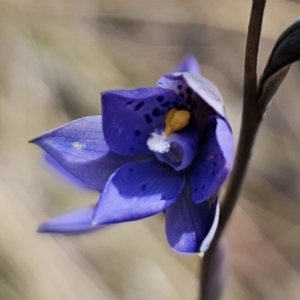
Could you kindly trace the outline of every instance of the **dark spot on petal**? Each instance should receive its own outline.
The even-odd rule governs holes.
[[[175,101],[181,101],[183,100],[179,97],[177,97],[176,96]]]
[[[165,113],[165,111],[161,110],[161,115],[164,115]]]
[[[179,85],[177,86],[179,90],[182,90],[183,86],[181,85]]]
[[[192,102],[192,97],[187,97],[186,102],[188,105]]]
[[[149,124],[152,123],[152,119],[150,115],[149,114],[145,114],[145,118],[147,123]]]
[[[128,105],[129,105],[133,103],[133,101],[129,101],[125,104]]]
[[[130,149],[128,150],[133,151],[134,149],[134,147],[130,147]]]
[[[141,187],[142,191],[145,191],[147,186],[147,184],[143,184]]]
[[[179,95],[181,98],[185,98],[185,96],[183,92],[180,92]]]
[[[192,95],[193,92],[191,88],[189,86],[187,89],[186,87],[186,91],[189,96]]]
[[[156,108],[152,110],[152,114],[155,118],[156,117],[160,116],[160,112],[159,108]]]
[[[165,107],[170,106],[171,102],[169,101],[168,101],[164,103],[160,106]]]
[[[142,133],[138,130],[135,130],[134,133],[136,136],[140,136],[141,134]]]
[[[212,176],[215,176],[216,172],[214,171],[212,171]]]
[[[134,110],[136,111],[143,107],[144,106],[144,102],[142,102],[144,101],[140,102],[135,106]]]
[[[204,183],[201,188],[202,190],[203,191],[205,187]]]
[[[130,173],[133,172],[133,168],[129,168],[129,171]]]
[[[199,190],[197,188],[194,188],[193,192],[195,193]]]
[[[195,110],[197,108],[197,104],[194,100],[194,102],[192,102],[191,107],[192,110]]]
[[[214,162],[213,166],[216,167],[217,163],[218,162]]]
[[[155,99],[160,103],[164,101],[164,96],[159,96]]]

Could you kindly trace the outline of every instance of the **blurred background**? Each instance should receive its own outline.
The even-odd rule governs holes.
[[[194,53],[201,63],[203,74],[217,85],[223,95],[236,140],[239,132],[242,97],[243,63],[245,39],[251,4],[251,0],[164,0],[85,0],[20,0],[0,1],[0,300],[30,300],[85,299],[164,300],[197,299],[201,259],[196,256],[182,256],[175,253],[168,247],[164,232],[164,221],[162,216],[112,227],[89,235],[75,236],[54,236],[37,234],[36,229],[39,223],[53,215],[97,201],[98,195],[73,186],[48,169],[43,163],[40,150],[26,142],[34,137],[76,118],[100,113],[99,93],[104,90],[154,85],[159,76],[169,71],[185,54]],[[300,289],[300,104],[300,67],[296,63],[277,93],[268,111],[258,138],[246,184],[236,210],[226,232],[231,265],[230,274],[223,300],[274,299],[299,299]],[[275,39],[300,13],[300,1],[269,0],[267,4],[261,42],[259,71],[263,68]]]

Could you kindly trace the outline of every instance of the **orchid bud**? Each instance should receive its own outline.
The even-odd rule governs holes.
[[[293,63],[300,59],[300,19],[297,19],[294,23],[287,28],[279,37],[276,42],[274,46],[263,73],[260,79],[258,93],[258,102],[268,104],[275,93],[284,79]]]

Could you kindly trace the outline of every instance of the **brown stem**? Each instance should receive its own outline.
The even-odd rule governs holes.
[[[251,15],[249,25],[245,58],[244,85],[242,122],[241,126],[238,147],[234,165],[226,193],[223,199],[223,203],[221,211],[219,224],[215,240],[217,240],[221,235],[231,215],[239,196],[246,174],[256,136],[265,111],[265,107],[261,107],[257,102],[257,64],[259,44],[263,17],[266,0],[253,0]]]
[[[264,9],[267,0],[253,0],[253,2],[248,30],[245,58],[244,81],[243,106],[242,122],[240,131],[240,135],[234,164],[226,192],[221,209],[219,224],[214,238],[210,248],[203,258],[203,266],[201,280],[201,286],[204,287],[209,279],[209,273],[213,264],[213,260],[214,256],[213,252],[218,248],[217,245],[235,206],[237,201],[244,181],[258,129],[263,117],[265,111],[265,107],[261,107],[257,102],[257,64],[259,45]],[[205,293],[205,288],[202,288],[201,297],[202,300],[218,300],[216,299],[210,299],[209,295]]]

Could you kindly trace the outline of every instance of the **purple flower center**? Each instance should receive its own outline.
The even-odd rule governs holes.
[[[147,142],[149,148],[161,162],[167,163],[177,171],[185,169],[190,165],[195,156],[198,145],[198,132],[196,123],[191,118],[191,113],[187,110],[178,110],[174,108],[167,113],[165,120],[166,125],[163,129],[161,128],[155,130],[150,136]]]

